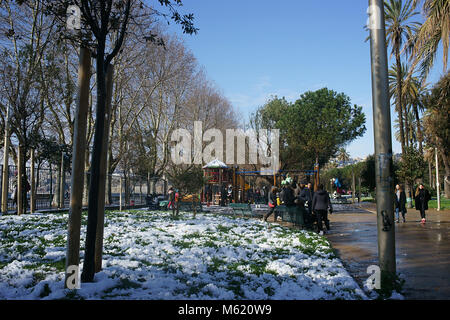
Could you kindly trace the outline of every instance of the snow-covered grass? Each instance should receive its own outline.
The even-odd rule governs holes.
[[[95,275],[95,283],[82,283],[79,290],[64,289],[65,250],[67,231],[67,214],[40,214],[17,216],[0,216],[0,299],[227,299],[367,299],[365,295],[335,256],[327,240],[314,233],[291,229],[258,221],[210,214],[198,214],[195,220],[187,213],[177,220],[171,219],[169,213],[159,212],[149,212],[145,211],[107,212],[105,220],[103,270]],[[86,216],[83,215],[81,235],[81,267],[84,253],[84,238],[86,230]]]

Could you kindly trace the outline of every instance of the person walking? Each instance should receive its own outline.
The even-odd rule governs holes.
[[[415,206],[416,210],[420,211],[421,217],[421,222],[423,225],[426,221],[426,218],[425,211],[428,210],[428,202],[431,198],[430,194],[427,189],[426,190],[424,186],[421,182],[416,190],[415,195]]]
[[[233,186],[230,184],[228,187],[228,191],[227,189],[228,195],[227,193],[228,202],[229,204],[233,202]]]
[[[301,185],[301,191],[299,197],[303,202],[304,204],[308,206],[308,210],[311,215],[312,207],[312,201],[314,193],[310,188],[310,184],[308,184],[308,188],[304,188],[306,187],[302,184]]]
[[[323,220],[328,231],[330,228],[328,217],[328,209],[331,215],[333,210],[329,196],[327,191],[325,191],[322,183],[318,187],[318,191],[314,193],[312,204],[312,209],[316,215],[317,223],[317,232],[323,235],[324,233],[322,225]]]
[[[395,197],[394,196],[395,201],[394,205],[397,224],[400,220],[399,215],[401,211],[402,214],[403,222],[405,223],[406,222],[405,215],[407,213],[406,204],[406,195],[401,186],[397,184],[396,186]]]
[[[306,224],[307,225],[311,226],[313,225],[315,220],[313,219],[312,212],[312,200],[310,190],[305,187],[307,186],[303,183],[299,183],[299,192],[297,197],[298,205],[300,209],[300,211],[304,213],[304,220]]]
[[[175,193],[173,187],[170,187],[168,191],[168,195],[169,201],[167,208],[170,209],[172,209],[173,214],[174,214],[175,208]]]
[[[278,190],[276,186],[272,186],[271,189],[268,194],[268,199],[269,211],[264,217],[264,221],[267,222],[267,220],[274,212],[277,205],[277,195]],[[278,220],[277,219],[277,215],[275,211],[274,217],[274,221]]]
[[[285,187],[284,192],[282,196],[282,201],[284,205],[285,205],[289,216],[290,222],[296,224],[296,220],[295,217],[297,212],[296,208],[294,191],[293,187],[293,183],[292,179],[288,177],[285,181]]]

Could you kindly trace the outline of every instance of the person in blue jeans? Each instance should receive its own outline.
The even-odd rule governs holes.
[[[396,187],[394,199],[395,199],[395,203],[394,205],[397,223],[401,222],[400,221],[400,211],[402,214],[403,222],[405,223],[406,222],[405,215],[407,213],[406,204],[406,195],[401,186],[397,184]]]

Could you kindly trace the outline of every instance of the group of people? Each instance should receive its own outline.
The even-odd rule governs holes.
[[[421,218],[421,222],[423,225],[426,221],[426,215],[425,211],[428,210],[428,202],[431,198],[430,192],[426,189],[422,183],[420,183],[417,188],[414,195],[415,205],[416,210],[420,211]],[[400,185],[396,185],[395,195],[394,197],[395,201],[394,203],[396,223],[400,223],[400,212],[404,223],[406,222],[406,215],[407,211],[406,204],[407,200],[406,198],[406,194],[403,189]]]
[[[277,206],[282,204],[288,207],[299,206],[305,214],[304,215],[305,222],[312,224],[316,224],[317,233],[324,234],[323,225],[324,222],[327,230],[330,230],[330,223],[328,217],[328,213],[332,214],[333,208],[328,193],[321,183],[315,193],[311,183],[306,184],[302,183],[299,184],[288,177],[286,180],[282,181],[282,188],[279,190],[276,186],[272,186],[268,194],[268,198],[269,212],[262,218],[265,222],[273,213],[275,221],[277,220],[277,211],[275,210]]]
[[[333,210],[330,198],[328,193],[324,188],[323,184],[319,185],[316,192],[314,191],[311,182],[306,185],[302,183],[298,184],[289,178],[282,182],[281,190],[273,185],[268,193],[268,200],[269,210],[262,220],[267,221],[270,216],[274,213],[274,221],[278,219],[276,207],[282,204],[287,207],[300,206],[306,213],[304,218],[309,222],[315,223],[317,232],[321,234],[324,234],[323,222],[328,232],[330,229],[330,222],[328,218],[328,213],[332,214]],[[414,195],[416,210],[420,211],[422,225],[426,222],[426,215],[425,211],[428,210],[428,202],[431,198],[429,191],[420,183],[417,188]],[[406,221],[406,195],[400,185],[396,185],[394,206],[395,210],[396,222],[400,223],[400,212],[405,223]]]

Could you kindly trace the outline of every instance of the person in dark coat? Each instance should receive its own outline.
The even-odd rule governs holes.
[[[221,206],[226,206],[227,198],[227,190],[225,186],[222,186],[221,193],[220,207]]]
[[[308,189],[310,194],[310,198],[313,199],[314,195],[314,189],[312,185],[312,183],[308,183],[307,185],[307,189]]]
[[[406,195],[400,185],[396,185],[396,189],[394,197],[395,201],[394,205],[396,216],[396,220],[398,224],[400,220],[399,216],[400,212],[402,213],[403,221],[404,222],[406,222],[405,215],[407,213],[406,204]]]
[[[431,198],[430,194],[427,189],[426,190],[424,186],[421,182],[417,188],[415,194],[415,206],[416,210],[420,211],[421,217],[421,223],[425,223],[426,221],[425,211],[428,210],[428,202]]]
[[[303,203],[308,205],[308,210],[311,214],[312,208],[312,203],[313,193],[309,188],[305,188],[304,184],[300,186],[304,186],[303,187],[300,192],[299,197],[303,202]]]
[[[297,198],[297,204],[302,208],[304,208],[306,203],[307,202],[309,198],[307,197],[306,192],[305,185],[302,183],[298,185],[298,194],[296,198]]]
[[[266,222],[267,220],[274,212],[277,205],[277,198],[276,193],[277,195],[278,190],[276,186],[272,186],[272,187],[268,194],[268,199],[269,211],[264,217],[264,221]],[[277,219],[277,215],[275,211],[274,220],[275,222]]]
[[[173,214],[175,214],[175,192],[173,188],[174,187],[170,187],[168,191],[168,196],[169,202],[167,207],[170,211],[171,208]]]
[[[323,220],[328,231],[330,228],[328,217],[328,209],[332,214],[332,207],[328,192],[324,190],[323,184],[318,185],[318,191],[314,193],[312,204],[312,209],[316,215],[317,221],[317,233],[323,234],[322,222]]]

